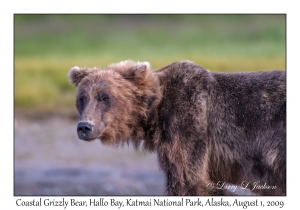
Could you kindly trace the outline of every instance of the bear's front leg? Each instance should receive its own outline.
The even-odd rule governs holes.
[[[201,145],[193,145],[192,147],[195,151],[187,148],[185,144],[180,144],[180,142],[173,142],[172,144],[162,143],[157,149],[160,166],[164,172],[166,177],[166,194],[174,196],[182,196],[205,195],[207,196],[212,195],[223,195],[223,191],[218,191],[209,187],[208,184],[210,183],[208,169],[207,149],[198,149],[201,148],[206,148],[204,143],[201,143]]]
[[[178,170],[176,173],[174,170],[167,170],[169,171],[165,172],[166,178],[166,190],[165,194],[171,196],[222,196],[226,195],[226,191],[218,190],[209,186],[210,181],[200,177],[201,176],[195,176],[193,177],[191,176],[192,172],[188,175],[184,171],[181,176]]]

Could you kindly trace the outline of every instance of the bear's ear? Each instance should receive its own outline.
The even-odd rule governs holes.
[[[135,81],[136,82],[140,82],[144,81],[147,76],[147,75],[151,70],[150,63],[148,62],[140,62],[134,65],[126,71],[124,71],[123,76],[124,78]]]
[[[79,83],[80,83],[83,78],[89,74],[89,71],[86,69],[79,68],[78,66],[75,66],[73,67],[69,70],[68,75],[70,83],[76,87],[77,87]]]
[[[125,79],[130,81],[137,85],[142,86],[143,86],[147,83],[144,82],[147,81],[148,76],[152,74],[151,67],[149,62],[135,62],[131,60],[126,60],[118,63],[109,65],[108,68],[117,72]]]

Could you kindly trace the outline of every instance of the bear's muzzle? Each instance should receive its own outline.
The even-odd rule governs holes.
[[[93,125],[87,122],[79,122],[77,128],[77,132],[78,138],[82,139],[83,140],[90,140],[91,134],[93,131]]]

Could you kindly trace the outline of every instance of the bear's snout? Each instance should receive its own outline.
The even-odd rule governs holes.
[[[93,130],[93,125],[87,122],[79,122],[77,128],[77,133],[79,138],[83,140],[89,140],[90,138],[90,136]]]

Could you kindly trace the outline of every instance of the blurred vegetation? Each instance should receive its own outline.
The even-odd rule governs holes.
[[[15,14],[14,19],[14,83],[15,109],[28,109],[44,111],[65,109],[74,111],[75,89],[68,82],[67,73],[71,66],[104,66],[127,59],[143,61],[149,61],[154,69],[162,67],[172,62],[182,60],[190,60],[212,71],[255,71],[275,69],[285,69],[286,31],[286,15],[280,15],[37,15]]]

